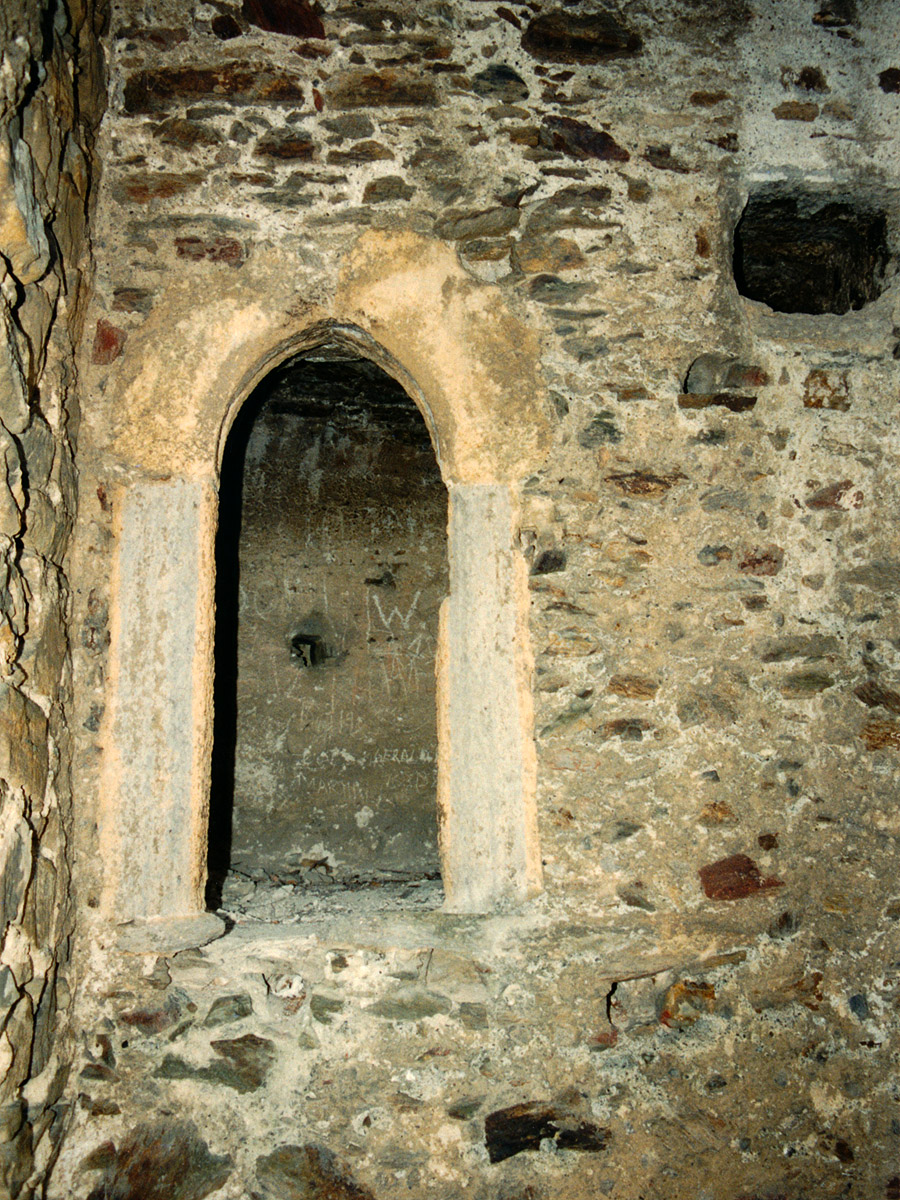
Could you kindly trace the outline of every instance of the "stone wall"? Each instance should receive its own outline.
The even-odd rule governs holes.
[[[96,901],[102,881],[95,838],[105,697],[103,615],[116,594],[110,568],[123,497],[143,475],[198,474],[211,420],[177,371],[202,337],[205,377],[229,379],[219,417],[281,351],[264,343],[244,376],[221,367],[282,302],[286,317],[333,316],[361,233],[391,249],[417,234],[423,274],[450,246],[463,270],[442,291],[447,304],[463,295],[475,347],[495,296],[529,336],[507,360],[501,442],[512,447],[531,437],[533,404],[553,430],[549,452],[520,484],[519,544],[530,582],[542,895],[486,918],[380,906],[375,892],[319,905],[302,892],[269,924],[244,924],[203,950],[132,941],[87,914],[84,954],[97,973],[80,1010],[88,1041],[80,1103],[52,1195],[169,1195],[126,1184],[192,1164],[183,1195],[501,1197],[855,1197],[896,1196],[898,1181],[897,753],[900,746],[900,551],[896,524],[898,285],[898,9],[886,0],[628,4],[613,13],[595,5],[274,3],[184,5],[160,1],[115,5],[105,181],[97,227],[102,265],[89,333],[93,357],[80,458],[85,498],[79,526],[79,779],[84,896]],[[749,264],[789,262],[794,295],[827,288],[814,266],[843,260],[859,229],[873,277],[795,312]],[[775,222],[743,221],[744,292],[735,283],[732,240],[750,196]],[[456,365],[438,338],[422,370],[452,376]],[[164,370],[175,379],[161,420],[148,386]],[[421,283],[404,258],[411,341]],[[850,238],[837,204],[862,212]],[[537,353],[547,402],[529,366]]]
[[[68,1106],[61,1100],[74,1047],[66,1031],[71,1002],[70,943],[75,915],[70,890],[72,805],[70,779],[71,670],[66,620],[71,597],[62,565],[77,506],[73,443],[77,419],[74,356],[81,335],[90,274],[88,219],[93,171],[93,136],[106,100],[97,40],[103,7],[92,3],[41,3],[28,1],[0,7],[0,442],[3,466],[0,505],[0,838],[0,1196],[32,1196],[56,1153]]]

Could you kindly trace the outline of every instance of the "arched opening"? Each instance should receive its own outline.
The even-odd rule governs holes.
[[[221,466],[216,561],[215,710],[210,802],[208,903],[239,913],[270,915],[276,890],[280,913],[313,892],[374,885],[441,901],[437,836],[435,659],[440,605],[447,593],[447,494],[423,416],[402,386],[382,369],[350,348],[329,345],[291,357],[262,380],[240,409],[226,440]]]

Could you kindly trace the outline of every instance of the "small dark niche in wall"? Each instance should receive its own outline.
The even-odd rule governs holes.
[[[734,277],[740,294],[784,313],[842,314],[859,309],[879,296],[885,287],[885,270],[891,258],[886,215],[876,207],[858,204],[845,197],[834,198],[820,192],[767,189],[751,194],[734,232]]]

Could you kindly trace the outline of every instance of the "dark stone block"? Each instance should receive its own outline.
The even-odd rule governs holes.
[[[814,695],[834,686],[835,681],[832,677],[820,672],[810,671],[806,672],[795,672],[785,677],[779,688],[782,695],[788,699],[802,699]]]
[[[416,75],[391,69],[372,72],[362,71],[350,72],[336,78],[327,90],[327,98],[331,106],[340,109],[354,109],[368,107],[436,107],[439,96],[432,80]]]
[[[540,143],[550,149],[557,150],[576,158],[583,159],[593,158],[603,161],[627,162],[630,158],[629,152],[619,145],[612,136],[604,131],[595,130],[592,126],[573,118],[561,116],[549,116],[544,118],[540,132]]]
[[[872,678],[863,684],[859,685],[853,690],[853,694],[868,707],[883,707],[888,711],[900,716],[900,693],[884,687]]]
[[[151,1007],[138,1008],[123,1013],[120,1019],[122,1024],[150,1035],[155,1035],[174,1025],[179,1019],[181,1015],[181,1006],[173,995],[164,1004]]]
[[[895,592],[900,591],[900,562],[888,561],[874,561],[841,572],[840,577],[841,581],[866,587],[876,591]]]
[[[767,878],[762,877],[756,864],[748,855],[736,854],[700,868],[698,873],[704,893],[708,898],[716,900],[731,900],[744,898],[782,886],[784,882],[773,877]]]
[[[870,1011],[866,995],[862,992],[849,996],[848,1005],[851,1012],[861,1020],[869,1019]]]
[[[325,1148],[314,1144],[303,1145],[283,1145],[256,1160],[257,1177],[266,1195],[274,1200],[374,1200],[373,1193],[356,1183],[345,1166],[337,1160],[334,1154]]]
[[[698,107],[708,108],[716,106],[725,100],[730,98],[730,94],[724,91],[711,91],[699,90],[692,93],[689,99],[691,104]]]
[[[203,1024],[208,1027],[220,1025],[244,1018],[252,1014],[253,1010],[251,997],[245,993],[218,997],[211,1006],[204,1020]]]
[[[254,149],[254,157],[265,158],[283,161],[310,161],[315,157],[316,145],[312,139],[301,133],[294,134],[281,132],[276,132],[261,138]]]
[[[204,176],[199,172],[178,173],[145,171],[133,174],[112,185],[112,198],[121,203],[147,203],[160,199],[167,199],[180,195],[197,187],[202,183]]]
[[[560,1148],[596,1152],[604,1150],[609,1142],[610,1130],[584,1120],[580,1114],[567,1105],[536,1102],[526,1102],[489,1113],[485,1119],[485,1142],[491,1164],[501,1162],[526,1150],[538,1150],[543,1139],[552,1139]]]
[[[589,424],[579,432],[577,440],[580,446],[587,449],[595,448],[602,444],[616,444],[622,440],[622,433],[615,424],[614,418],[615,414],[610,410],[602,410],[594,416]]]
[[[230,14],[224,13],[216,16],[211,23],[211,29],[215,36],[221,40],[229,40],[242,35],[243,30],[237,20]]]
[[[99,365],[108,365],[115,361],[121,354],[127,339],[127,332],[100,318],[97,323],[92,351],[92,362]]]
[[[858,14],[856,0],[823,0],[813,18],[813,23],[828,29],[835,29],[840,30],[858,23]]]
[[[175,238],[175,247],[177,257],[195,261],[205,260],[224,263],[234,266],[241,265],[246,257],[243,245],[236,239],[222,236],[205,239],[193,235]]]
[[[179,118],[169,118],[154,127],[154,135],[163,143],[189,149],[199,145],[211,146],[221,144],[222,136],[214,129],[192,121]]]
[[[642,157],[652,166],[657,169],[670,171],[675,173],[684,174],[690,173],[692,169],[673,156],[670,145],[651,145],[646,148]]]
[[[640,718],[618,718],[605,722],[598,732],[605,741],[616,736],[623,741],[643,741],[644,733],[653,729],[652,724]]]
[[[900,750],[900,723],[886,720],[868,721],[859,734],[868,750]]]
[[[261,64],[238,61],[230,61],[214,67],[166,67],[137,72],[126,78],[123,101],[124,112],[133,115],[167,111],[183,102],[214,99],[226,100],[233,104],[263,103],[274,104],[303,104],[305,97],[299,80]]]
[[[789,193],[763,190],[750,197],[734,233],[734,274],[739,293],[781,312],[830,313],[840,314],[859,309],[880,295],[884,286],[884,274],[890,257],[885,213],[843,201],[834,201],[815,193]]]
[[[772,108],[773,115],[779,120],[785,120],[807,122],[812,122],[818,117],[820,110],[818,105],[809,101],[786,101]]]
[[[878,77],[881,90],[886,93],[900,93],[900,68],[892,67],[881,72]]]
[[[527,284],[527,293],[533,299],[542,303],[555,304],[569,304],[575,302],[591,290],[591,285],[582,283],[573,283],[564,281],[556,275],[542,273],[529,280]]]
[[[635,55],[642,50],[642,40],[611,13],[602,10],[583,16],[557,9],[541,14],[530,21],[522,37],[522,46],[530,54],[541,61],[592,64]]]
[[[323,39],[325,35],[325,30],[320,17],[313,9],[308,0],[243,0],[242,16],[251,24],[265,31],[296,37]]]
[[[397,200],[406,201],[410,199],[414,193],[414,188],[401,177],[392,175],[383,177],[369,182],[364,189],[363,198],[364,203],[378,203]]]
[[[100,1181],[90,1194],[89,1200],[200,1200],[223,1186],[231,1173],[231,1158],[211,1155],[207,1143],[200,1138],[194,1125],[189,1122],[161,1122],[157,1124],[139,1125],[129,1133]]]
[[[448,213],[437,222],[434,230],[439,236],[457,241],[489,237],[501,237],[517,226],[520,216],[518,210],[504,206],[500,206],[485,210],[467,210],[455,213]]]
[[[558,572],[565,569],[567,561],[566,552],[561,549],[550,549],[542,552],[535,561],[531,570],[531,575],[543,575]]]
[[[816,510],[823,509],[833,509],[840,510],[845,507],[842,502],[846,494],[853,486],[853,480],[843,480],[818,489],[806,502],[806,507]],[[859,507],[862,499],[861,493],[857,493],[860,502],[855,502],[856,497],[851,497],[850,503],[855,507]]]
[[[827,81],[825,76],[821,69],[813,66],[806,66],[801,69],[796,78],[796,85],[808,91],[814,91],[822,93],[829,91]]]
[[[329,152],[326,160],[329,165],[357,165],[377,161],[393,160],[394,154],[390,149],[378,141],[369,139],[364,141],[358,142],[344,150],[334,150]]]
[[[511,68],[503,64],[491,64],[489,67],[475,75],[472,82],[473,88],[476,94],[500,99],[506,103],[527,99],[529,92],[526,82]]]

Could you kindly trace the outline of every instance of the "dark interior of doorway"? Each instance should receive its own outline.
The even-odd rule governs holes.
[[[215,713],[210,802],[207,904],[220,909],[236,886],[295,888],[378,887],[439,878],[435,798],[436,758],[434,663],[439,605],[447,590],[446,493],[423,417],[402,386],[373,363],[342,348],[326,347],[290,360],[267,376],[241,408],[226,441],[221,474],[216,558]]]

